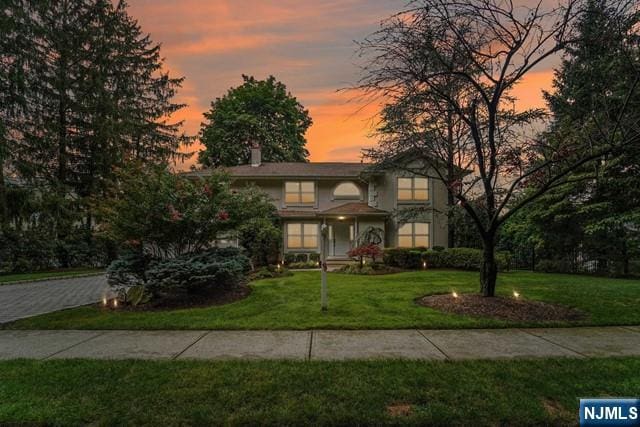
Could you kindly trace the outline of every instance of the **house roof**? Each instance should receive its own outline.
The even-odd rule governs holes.
[[[261,178],[278,177],[302,177],[325,178],[358,178],[364,170],[372,165],[368,163],[323,162],[264,162],[259,166],[255,167],[248,164],[224,168],[233,177]],[[185,175],[199,177],[211,175],[212,169],[205,169],[197,171],[189,172]]]
[[[322,215],[388,215],[387,211],[382,210],[372,207],[365,203],[359,202],[352,203],[348,203],[332,208],[323,211],[318,214]]]

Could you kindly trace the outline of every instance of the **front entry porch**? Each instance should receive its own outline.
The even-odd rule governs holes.
[[[328,258],[334,260],[348,260],[349,258],[347,254],[355,246],[356,226],[356,222],[354,218],[349,219],[345,219],[327,220],[329,245],[328,250]]]

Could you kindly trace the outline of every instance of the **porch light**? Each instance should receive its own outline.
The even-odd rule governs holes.
[[[518,291],[513,291],[513,295],[515,299],[516,297],[516,299],[520,297],[520,293],[516,292]]]
[[[458,298],[458,293],[455,291],[453,291],[452,294],[453,298]]]
[[[347,218],[344,216],[338,216],[338,220],[343,220]]]

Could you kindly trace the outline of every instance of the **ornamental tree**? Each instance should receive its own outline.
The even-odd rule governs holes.
[[[137,249],[159,259],[173,258],[185,253],[201,251],[212,246],[216,239],[234,230],[247,221],[254,218],[275,219],[275,209],[266,194],[254,187],[247,187],[237,191],[231,191],[229,176],[219,173],[205,178],[192,178],[171,172],[166,168],[137,165],[118,171],[118,186],[107,198],[99,202],[101,218],[101,232],[118,242]]]
[[[358,258],[360,267],[364,266],[364,258],[366,257],[371,258],[374,263],[376,262],[376,258],[382,257],[382,250],[377,244],[371,243],[363,244],[352,249],[346,254],[352,258]]]

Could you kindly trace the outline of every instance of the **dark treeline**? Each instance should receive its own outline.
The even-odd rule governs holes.
[[[10,0],[4,2],[0,14],[0,177],[1,270],[44,268],[97,263],[103,255],[95,238],[95,201],[108,193],[117,170],[133,162],[164,164],[183,156],[178,149],[192,140],[180,132],[181,123],[170,122],[170,115],[184,106],[173,100],[183,80],[165,74],[159,46],[143,33],[135,19],[128,15],[126,3],[106,0],[68,0],[46,1]]]

